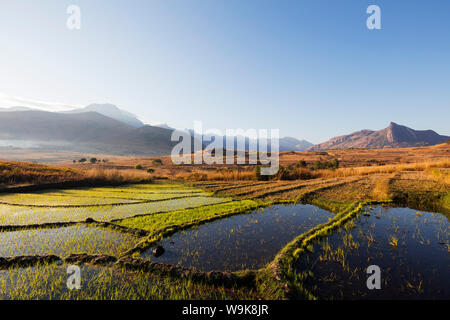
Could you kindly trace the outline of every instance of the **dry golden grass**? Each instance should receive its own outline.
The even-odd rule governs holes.
[[[132,183],[146,182],[151,180],[151,175],[145,171],[127,169],[123,170],[113,169],[105,169],[99,166],[86,170],[75,169],[71,168],[50,166],[26,162],[0,161],[0,185],[7,187],[21,185],[36,185],[69,182],[80,182],[103,183],[107,184]]]
[[[424,170],[429,176],[431,179],[440,182],[444,184],[450,185],[450,170],[448,170],[448,167],[431,167]]]
[[[82,174],[76,170],[67,168],[60,168],[26,162],[0,161],[0,184],[6,185],[27,184],[33,184],[52,183],[80,179]]]
[[[385,149],[361,149],[331,150],[315,152],[280,152],[280,166],[291,169],[276,177],[281,180],[304,180],[309,179],[360,176],[384,173],[393,173],[405,170],[422,171],[431,168],[448,168],[450,160],[450,144],[444,144],[428,147]],[[81,170],[88,170],[99,167],[106,169],[131,170],[138,164],[142,166],[144,171],[151,168],[153,177],[161,177],[189,181],[245,181],[257,179],[254,173],[254,165],[194,165],[190,164],[182,165],[173,165],[170,156],[154,157],[135,157],[99,155],[97,159],[107,159],[106,163],[99,164],[63,162],[64,166]],[[341,167],[336,170],[310,170],[315,161],[331,161],[338,158]],[[306,162],[308,168],[292,168],[302,160]],[[161,159],[162,165],[155,165],[154,159]]]
[[[396,174],[394,173],[395,174],[386,175],[380,178],[376,181],[374,186],[372,190],[372,196],[374,200],[381,200],[390,199],[392,198],[392,194],[390,191],[390,185],[391,181],[395,178]]]
[[[136,183],[143,182],[151,180],[151,175],[145,171],[141,170],[123,169],[125,170],[111,169],[105,169],[101,167],[90,169],[82,172],[83,179],[91,180],[104,181],[114,183],[123,183],[130,182]]]
[[[358,176],[362,176],[374,174],[389,173],[394,173],[404,171],[427,171],[438,168],[450,168],[450,158],[443,159],[434,161],[427,161],[412,163],[403,163],[388,165],[372,167],[360,167],[340,168],[336,170],[317,170],[320,177],[324,178],[341,177]]]
[[[449,183],[449,172],[441,170],[450,168],[450,158],[445,159],[425,161],[413,163],[403,163],[379,166],[372,166],[354,167],[334,169],[327,169],[313,170],[309,168],[292,168],[288,170],[281,168],[279,174],[275,177],[271,177],[271,179],[282,180],[306,180],[322,178],[326,179],[337,178],[342,178],[358,176],[365,176],[377,174],[393,174],[404,171],[423,171],[428,173],[431,177],[444,183]],[[252,167],[247,166],[245,169],[225,168],[215,168],[213,167],[208,170],[202,168],[196,169],[194,167],[184,171],[175,171],[174,178],[189,181],[227,181],[250,180],[258,180]]]
[[[6,169],[0,167],[0,184],[36,184],[78,180],[94,180],[114,183],[131,182],[138,182],[151,179],[163,178],[188,181],[216,181],[220,183],[239,181],[256,181],[255,166],[249,165],[174,165],[169,156],[161,157],[138,157],[110,156],[100,155],[97,159],[106,159],[106,162],[92,164],[88,162],[84,163],[74,163],[70,160],[51,167],[30,163],[4,162],[14,164]],[[423,172],[428,179],[444,184],[449,185],[450,151],[450,143],[429,147],[392,149],[370,150],[361,149],[331,150],[316,152],[280,152],[280,171],[276,177],[271,177],[272,180],[291,180],[340,179],[350,177],[360,177],[377,175],[394,174],[401,172]],[[338,169],[328,169],[312,170],[315,161],[328,162],[338,158],[340,165]],[[382,194],[382,182],[373,192]],[[306,162],[306,168],[297,165],[301,161]],[[160,159],[162,163],[157,165],[154,159]],[[57,158],[56,154],[49,154],[48,157]],[[144,170],[134,169],[139,164]]]
[[[254,172],[249,170],[227,169],[218,169],[213,171],[203,170],[197,170],[190,172],[180,172],[175,175],[175,179],[180,179],[188,181],[220,181],[253,180],[257,180]]]

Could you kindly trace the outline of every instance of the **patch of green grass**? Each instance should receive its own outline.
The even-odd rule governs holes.
[[[355,205],[356,201],[342,200],[335,200],[323,198],[314,198],[309,202],[312,204],[329,211],[334,213],[338,213],[343,212],[347,210],[351,207]]]
[[[137,217],[117,221],[116,224],[131,228],[137,228],[152,232],[163,229],[163,228],[174,225],[184,225],[193,222],[207,221],[213,218],[226,214],[235,214],[249,210],[257,209],[258,203],[252,200],[243,200],[241,201],[236,201],[195,208],[179,210],[162,214]]]
[[[442,200],[442,207],[447,211],[445,212],[450,212],[450,193],[449,193],[443,197]]]

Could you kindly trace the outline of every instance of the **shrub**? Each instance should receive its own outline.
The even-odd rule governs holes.
[[[152,165],[157,166],[162,165],[163,163],[161,159],[153,159],[152,161]]]
[[[339,160],[335,158],[335,159],[331,161],[331,168],[334,169],[338,169],[339,167]]]
[[[90,158],[90,160],[89,160],[91,164],[95,164],[97,161],[97,159],[95,158]]]
[[[86,158],[82,158],[78,160],[79,163],[83,163],[87,161],[87,159]]]
[[[143,168],[144,167],[140,164],[137,164],[133,167],[138,170],[142,170]]]
[[[307,164],[305,160],[301,160],[297,163],[297,167],[300,168],[306,168]]]
[[[150,168],[146,170],[148,171],[146,172],[150,173],[154,173],[156,171],[154,169]]]
[[[299,168],[295,166],[291,167],[280,167],[277,177],[280,180],[300,180],[313,179],[317,177],[317,174],[314,173],[310,170],[306,168]]]
[[[269,176],[265,175],[262,175],[261,172],[261,166],[256,166],[254,170],[254,172],[256,179],[261,181],[265,181],[269,180]]]
[[[324,169],[324,166],[322,162],[318,160],[317,160],[313,162],[312,169],[315,170]]]
[[[328,169],[338,169],[339,167],[339,160],[337,159],[335,159],[329,162],[328,161],[322,162],[318,160],[314,161],[312,168],[313,170]]]

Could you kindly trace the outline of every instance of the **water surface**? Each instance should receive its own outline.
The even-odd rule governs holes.
[[[373,208],[366,208],[363,213],[339,231],[334,233],[313,246],[313,252],[302,257],[297,266],[297,271],[307,276],[303,286],[321,299],[450,299],[450,274],[449,237],[450,227],[449,220],[441,214],[414,210],[407,208],[391,208],[378,206]],[[366,283],[368,277],[366,270],[369,265],[378,265],[381,270],[381,290],[368,290]]]
[[[29,255],[47,255],[52,254],[63,258],[73,253],[103,254],[112,255],[119,255],[125,251],[134,247],[141,240],[138,237],[128,234],[123,233],[110,229],[89,226],[82,224],[74,226],[51,228],[23,229],[25,230],[0,232],[0,257],[28,256]]]
[[[271,261],[280,250],[295,237],[307,231],[311,228],[328,220],[334,214],[311,205],[278,205],[268,208],[260,209],[248,214],[239,215],[205,224],[193,229],[182,231],[160,242],[166,251],[162,256],[156,258],[151,255],[151,250],[146,251],[142,255],[158,262],[177,265],[207,271],[213,270],[232,271],[261,268]]]

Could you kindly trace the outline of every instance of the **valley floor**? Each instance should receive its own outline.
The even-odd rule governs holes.
[[[370,206],[379,205],[399,206],[443,214],[446,219],[433,224],[439,237],[437,252],[450,249],[448,219],[450,215],[449,159],[443,156],[425,163],[404,163],[362,167],[350,167],[321,171],[319,175],[308,179],[260,181],[254,178],[250,180],[228,179],[198,181],[181,176],[164,162],[152,165],[158,172],[134,169],[138,174],[121,175],[120,170],[108,173],[104,171],[88,174],[81,168],[64,169],[30,164],[21,164],[14,170],[15,162],[2,162],[4,184],[9,181],[24,182],[34,185],[34,189],[14,189],[0,195],[0,236],[3,240],[0,250],[0,298],[5,299],[312,299],[316,298],[305,285],[308,274],[297,272],[295,266],[320,242],[325,253],[316,259],[335,259],[346,267],[343,258],[349,256],[349,251],[360,246],[346,234],[344,238],[345,247],[332,252],[323,240],[352,229],[363,212],[369,216]],[[272,260],[258,269],[227,272],[202,271],[184,266],[159,263],[148,258],[162,241],[174,235],[187,236],[185,232],[193,229],[195,238],[203,233],[201,226],[212,225],[218,221],[231,221],[232,217],[279,205],[297,205],[302,204],[313,205],[334,213],[326,220],[312,224],[308,230],[298,234],[278,252]],[[88,279],[84,292],[68,291],[65,285],[66,265],[79,264]],[[46,186],[41,182],[90,181],[91,186]],[[225,225],[230,235],[239,241],[241,229]],[[394,232],[389,241],[389,247],[402,246]],[[263,216],[247,222],[263,228]],[[424,244],[428,241],[417,227],[414,231]],[[421,285],[408,278],[416,292],[421,292]],[[430,228],[425,222],[436,217],[426,214],[424,228]],[[282,221],[282,212],[275,211],[276,219]],[[159,174],[170,175],[169,179],[159,180]],[[135,159],[145,167],[144,159]],[[377,240],[369,240],[369,248]],[[222,169],[216,168],[212,170],[220,173]],[[139,184],[127,184],[131,182],[146,182]],[[113,182],[114,186],[101,186]],[[131,171],[126,165],[122,170]],[[51,176],[60,176],[61,181]],[[417,219],[423,215],[417,212]]]

